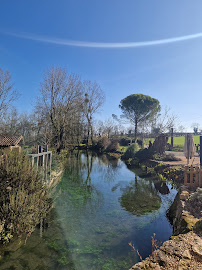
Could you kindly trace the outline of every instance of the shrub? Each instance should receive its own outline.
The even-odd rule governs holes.
[[[132,141],[131,138],[123,138],[119,140],[119,144],[122,146],[126,146],[130,145]]]
[[[106,150],[109,152],[115,152],[119,151],[120,146],[117,140],[112,140],[110,144],[108,146]]]
[[[137,144],[133,144],[129,146],[124,154],[122,158],[126,160],[128,160],[130,158],[134,158],[135,156],[135,154],[138,150],[138,146]]]
[[[153,157],[155,153],[153,149],[151,148],[144,148],[146,149],[141,149],[137,152],[135,154],[135,158],[137,158],[140,162],[148,160],[153,158]]]
[[[106,150],[106,149],[109,145],[110,144],[110,140],[106,137],[105,136],[101,138],[97,143],[96,148],[102,151]]]
[[[144,144],[142,140],[138,139],[137,138],[137,143],[139,146],[139,147],[143,148],[144,146]]]
[[[47,213],[49,210],[51,205],[47,190],[47,188],[43,185],[42,180],[38,173],[32,168],[27,156],[22,153],[8,152],[5,159],[0,161],[0,242],[7,242],[14,236],[24,234],[30,235],[34,228]]]

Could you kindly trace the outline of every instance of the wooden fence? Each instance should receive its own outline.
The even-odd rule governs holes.
[[[31,154],[27,155],[32,159],[32,167],[33,167],[35,163],[36,165],[37,172],[38,171],[40,166],[42,169],[43,176],[45,179],[46,181],[49,177],[49,181],[51,179],[51,175],[52,157],[52,151],[48,151],[48,147],[47,145],[44,150],[43,147],[39,146],[37,146],[37,147],[37,153],[35,154]],[[45,152],[43,151],[45,150]]]
[[[185,166],[184,175],[184,185],[194,187],[202,187],[202,168],[201,168],[197,166],[196,167],[190,166],[191,167]]]

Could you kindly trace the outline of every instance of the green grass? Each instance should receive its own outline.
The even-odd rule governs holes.
[[[174,142],[174,146],[182,146],[182,147],[184,146],[185,138],[184,136],[180,136],[178,137],[174,137],[173,142]],[[198,135],[194,135],[193,138],[194,138],[194,142],[195,144],[199,144],[200,142],[200,136]],[[154,138],[146,138],[144,141],[145,144],[149,144],[149,140],[151,140],[152,144],[154,142]],[[171,139],[169,136],[168,143],[171,143]]]

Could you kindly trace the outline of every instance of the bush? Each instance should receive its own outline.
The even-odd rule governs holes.
[[[120,146],[117,140],[112,140],[110,144],[108,146],[106,150],[109,152],[115,152],[119,151]]]
[[[139,146],[139,147],[143,148],[144,146],[144,144],[142,140],[138,139],[137,138],[137,143]]]
[[[131,138],[123,138],[119,140],[119,144],[122,146],[126,146],[130,145],[132,141]]]
[[[146,149],[141,149],[137,152],[135,154],[135,158],[136,158],[141,162],[151,159],[152,159],[155,153],[153,149],[151,148],[144,148]]]
[[[102,137],[97,143],[96,147],[98,150],[105,151],[109,145],[110,144],[110,140],[106,137]]]
[[[128,160],[130,158],[134,158],[135,156],[135,154],[138,150],[139,149],[137,144],[133,144],[129,146],[124,154],[122,158],[126,160]]]
[[[0,161],[0,242],[4,243],[9,241],[14,236],[24,234],[30,235],[34,228],[47,213],[49,210],[51,205],[49,197],[47,192],[47,188],[43,185],[42,180],[37,172],[32,168],[27,156],[21,153],[12,152],[8,152],[5,157],[5,159]]]

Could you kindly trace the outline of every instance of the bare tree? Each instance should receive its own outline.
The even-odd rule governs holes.
[[[71,74],[67,74],[66,70],[58,67],[52,67],[45,73],[43,81],[41,84],[40,90],[41,96],[37,104],[37,110],[40,110],[43,115],[43,118],[46,118],[51,124],[51,129],[52,143],[56,146],[58,153],[64,146],[65,139],[67,136],[71,136],[71,130],[70,125],[72,122],[72,116],[81,109],[82,100],[81,96],[81,82],[78,76]]]
[[[170,129],[175,127],[176,126],[177,116],[171,113],[170,114],[170,109],[166,107],[165,109],[158,114],[156,116],[153,120],[151,124],[152,132],[154,135],[158,135],[165,132],[170,131]]]
[[[12,102],[17,99],[18,95],[16,91],[14,90],[13,89],[13,84],[11,81],[11,75],[9,71],[3,71],[0,67],[0,119],[4,116]]]
[[[89,145],[90,138],[91,138],[91,142],[93,142],[93,127],[92,123],[94,114],[99,111],[99,110],[103,104],[105,98],[104,93],[101,89],[99,85],[95,82],[88,81],[84,81],[83,84],[84,99],[83,106],[83,110],[87,123],[87,144]]]
[[[178,128],[178,130],[181,134],[182,133],[185,131],[185,127],[182,125],[181,124]]]
[[[5,114],[4,112],[4,116],[3,118],[0,122],[1,132],[2,134],[12,136],[19,135],[19,128],[20,130],[19,123],[19,115],[16,109],[17,108],[12,108]]]
[[[199,127],[199,123],[193,123],[191,126],[193,129],[195,135],[199,134],[198,133]]]

